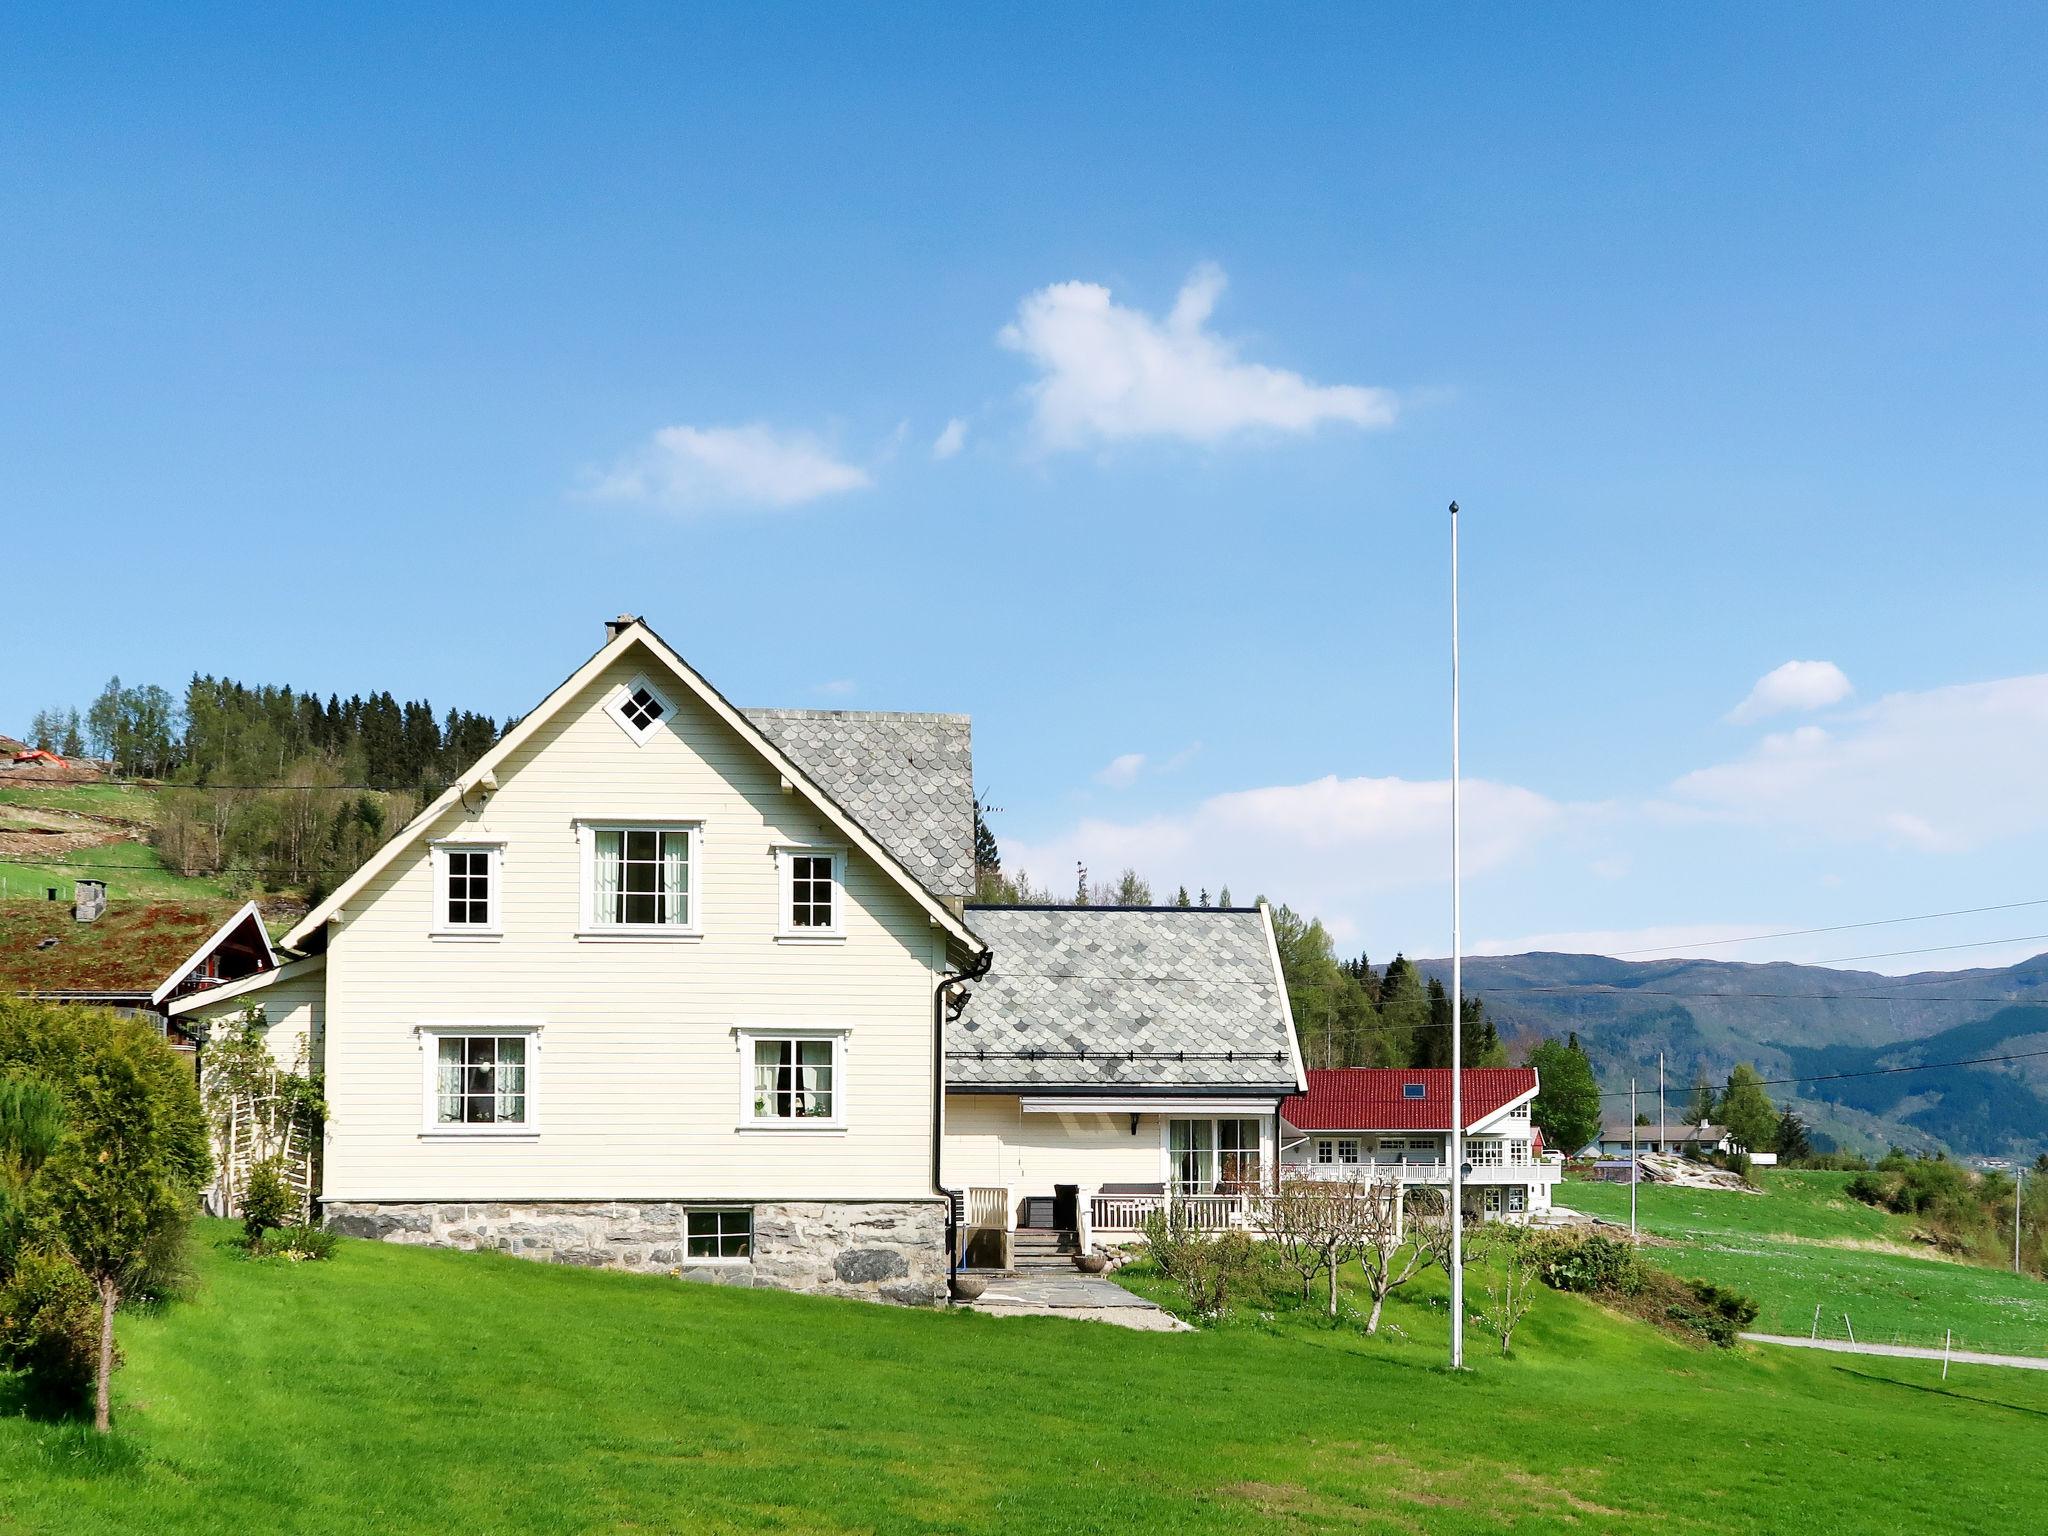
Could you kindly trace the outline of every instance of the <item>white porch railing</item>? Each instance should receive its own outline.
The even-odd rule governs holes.
[[[1248,1200],[1241,1194],[1152,1195],[1106,1195],[1097,1193],[1084,1202],[1091,1231],[1124,1233],[1141,1231],[1147,1216],[1171,1203],[1181,1210],[1192,1227],[1201,1231],[1222,1231],[1244,1224]]]
[[[1000,1268],[1007,1269],[1012,1265],[1017,1217],[1017,1203],[1012,1188],[1005,1186],[970,1186],[966,1192],[964,1227],[960,1238],[963,1251],[971,1245],[975,1233],[994,1233],[1000,1248]]]

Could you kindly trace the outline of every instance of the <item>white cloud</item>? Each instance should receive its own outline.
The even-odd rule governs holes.
[[[2048,758],[2048,674],[1889,695],[1837,721],[1830,730],[1811,725],[1767,736],[1741,759],[1687,773],[1671,786],[1676,808],[1724,820],[1931,853],[1955,853],[2048,827],[2048,797],[2041,793],[2040,764]]]
[[[1229,886],[1241,901],[1261,892],[1327,919],[1340,935],[1354,932],[1367,904],[1376,896],[1447,884],[1449,859],[1449,783],[1445,781],[1325,777],[1311,782],[1222,793],[1181,811],[1129,822],[1092,817],[1039,842],[1005,839],[1005,869],[1026,872],[1042,885],[1082,861],[1094,872],[1134,867],[1159,890]],[[1475,875],[1504,865],[1536,846],[1562,819],[1565,809],[1542,795],[1515,786],[1468,779],[1465,792],[1465,868]]]
[[[1784,663],[1759,679],[1746,698],[1725,717],[1732,723],[1748,723],[1783,713],[1811,711],[1841,702],[1854,691],[1848,677],[1831,661],[1792,661]]]
[[[1126,787],[1135,781],[1144,770],[1148,758],[1142,753],[1126,753],[1115,757],[1095,775],[1098,782],[1114,787]]]
[[[677,510],[702,510],[736,507],[786,508],[834,494],[865,488],[873,482],[868,472],[841,459],[813,435],[757,423],[727,427],[672,426],[655,432],[647,442],[591,481],[587,492],[596,498],[640,502]]]
[[[1115,302],[1106,286],[1076,281],[1054,284],[1027,295],[998,340],[1034,363],[1041,377],[1029,387],[1039,439],[1046,447],[1065,448],[1152,435],[1209,443],[1252,430],[1302,434],[1329,422],[1383,429],[1395,419],[1395,399],[1387,390],[1350,385],[1318,385],[1293,372],[1238,360],[1233,344],[1205,328],[1226,280],[1220,268],[1206,264],[1192,272],[1164,321]]]
[[[968,423],[963,418],[955,417],[950,419],[932,444],[931,455],[934,460],[944,461],[958,454],[964,446],[968,430]]]

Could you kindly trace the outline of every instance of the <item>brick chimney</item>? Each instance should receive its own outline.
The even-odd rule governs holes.
[[[639,621],[637,616],[621,613],[615,618],[605,621],[606,643],[617,638],[620,633]]]

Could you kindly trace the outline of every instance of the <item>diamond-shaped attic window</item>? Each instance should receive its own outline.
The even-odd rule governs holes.
[[[644,677],[636,677],[610,702],[609,711],[624,731],[637,742],[644,742],[657,727],[672,717],[674,710],[672,702]]]

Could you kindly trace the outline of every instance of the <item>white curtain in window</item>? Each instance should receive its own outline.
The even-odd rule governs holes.
[[[598,830],[594,836],[594,919],[597,923],[610,924],[620,920],[619,903],[623,834],[617,830]]]
[[[780,1073],[785,1047],[783,1042],[759,1041],[755,1047],[755,1116],[763,1118],[777,1117],[779,1111],[778,1094]]]
[[[798,1042],[797,1087],[801,1093],[797,1113],[828,1118],[831,1114],[831,1081],[832,1043],[824,1040]]]
[[[497,1121],[524,1122],[525,1042],[522,1037],[506,1037],[497,1041],[497,1062],[495,1076],[495,1113]]]
[[[462,1087],[465,1041],[459,1037],[442,1037],[438,1042],[437,1075],[437,1122],[454,1123],[462,1120]]]
[[[682,924],[688,923],[688,834],[682,830],[663,833],[663,890],[666,897],[665,915],[667,922]]]

